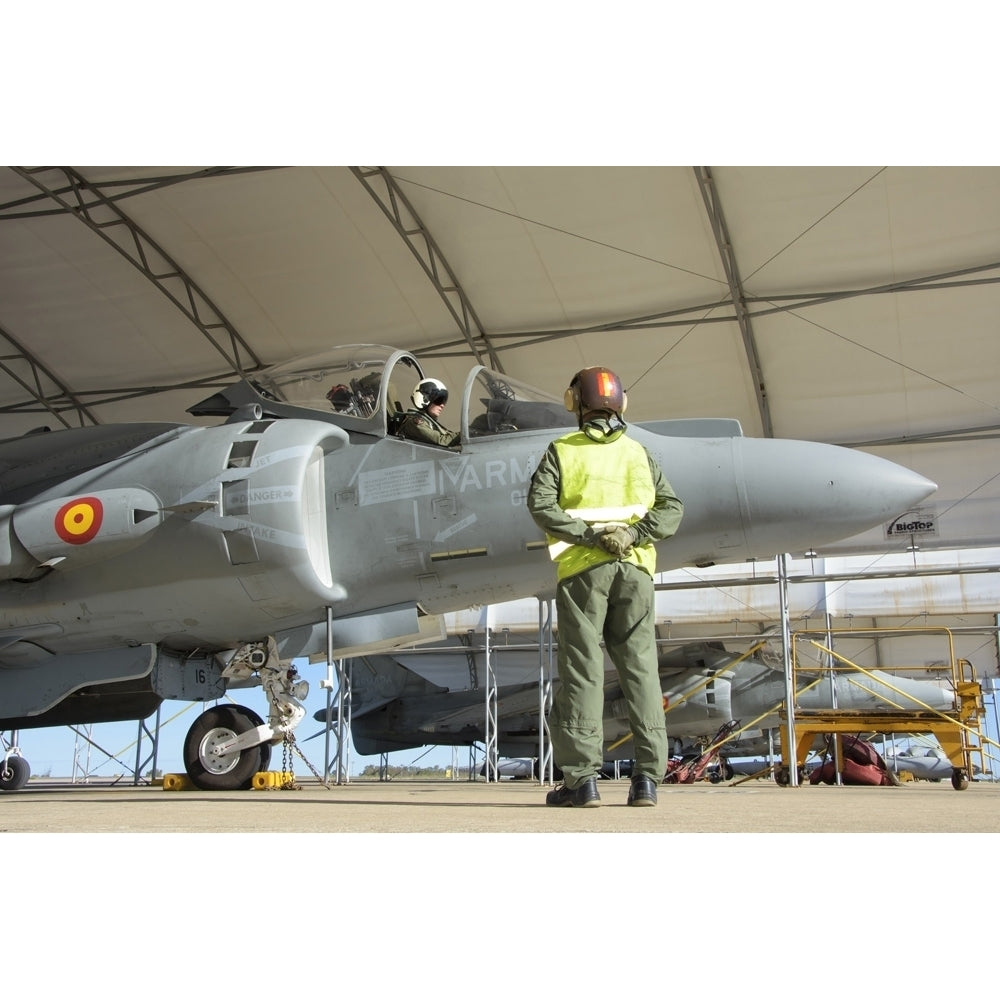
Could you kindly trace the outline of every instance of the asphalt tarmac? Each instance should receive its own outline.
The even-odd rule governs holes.
[[[958,792],[948,783],[914,782],[888,787],[805,785],[797,788],[780,787],[768,780],[661,787],[656,808],[627,808],[628,781],[600,781],[601,808],[554,808],[543,805],[547,787],[533,781],[355,781],[329,786],[296,776],[298,789],[265,789],[226,793],[126,785],[78,785],[33,781],[22,791],[0,794],[0,833],[187,833],[514,834],[519,833],[744,834],[889,833],[995,834],[1000,831],[1000,784],[978,781]]]

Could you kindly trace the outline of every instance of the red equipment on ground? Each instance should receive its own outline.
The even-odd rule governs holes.
[[[739,720],[731,720],[720,728],[706,750],[695,758],[686,760],[682,756],[672,757],[667,764],[667,768],[662,784],[676,783],[683,784],[693,783],[703,777],[705,771],[714,761],[718,763],[721,770],[725,766],[719,755],[719,749],[729,736],[739,725]]]
[[[844,785],[892,785],[900,783],[871,743],[846,733],[840,736],[842,747],[841,778]],[[834,755],[834,741],[836,737],[831,735],[828,740],[823,763],[812,771],[809,777],[810,784],[817,784],[821,782],[831,785],[835,783],[837,773]]]

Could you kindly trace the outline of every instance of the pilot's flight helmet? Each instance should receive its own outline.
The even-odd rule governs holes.
[[[448,389],[439,379],[427,378],[418,383],[411,394],[411,398],[415,407],[422,410],[435,403],[446,404],[448,399]]]
[[[617,375],[609,369],[597,366],[583,369],[574,376],[564,395],[564,403],[567,410],[578,414],[581,418],[590,412],[599,411],[609,411],[621,418],[627,408],[627,396]]]

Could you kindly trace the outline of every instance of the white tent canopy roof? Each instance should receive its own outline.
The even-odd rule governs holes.
[[[992,167],[388,167],[383,168],[15,167],[0,169],[0,397],[5,438],[39,427],[137,420],[191,421],[185,409],[244,371],[348,343],[382,343],[414,351],[426,370],[457,388],[477,360],[558,396],[578,368],[599,363],[616,369],[628,389],[631,420],[705,416],[737,417],[747,434],[856,445],[912,468],[940,484],[930,503],[939,518],[940,547],[1000,543],[1000,335],[1000,169]]]

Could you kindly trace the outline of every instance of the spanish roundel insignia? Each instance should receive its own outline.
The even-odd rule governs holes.
[[[99,532],[103,519],[103,506],[99,498],[90,496],[79,498],[69,501],[60,508],[55,517],[54,527],[59,537],[67,543],[80,545],[91,541]]]

